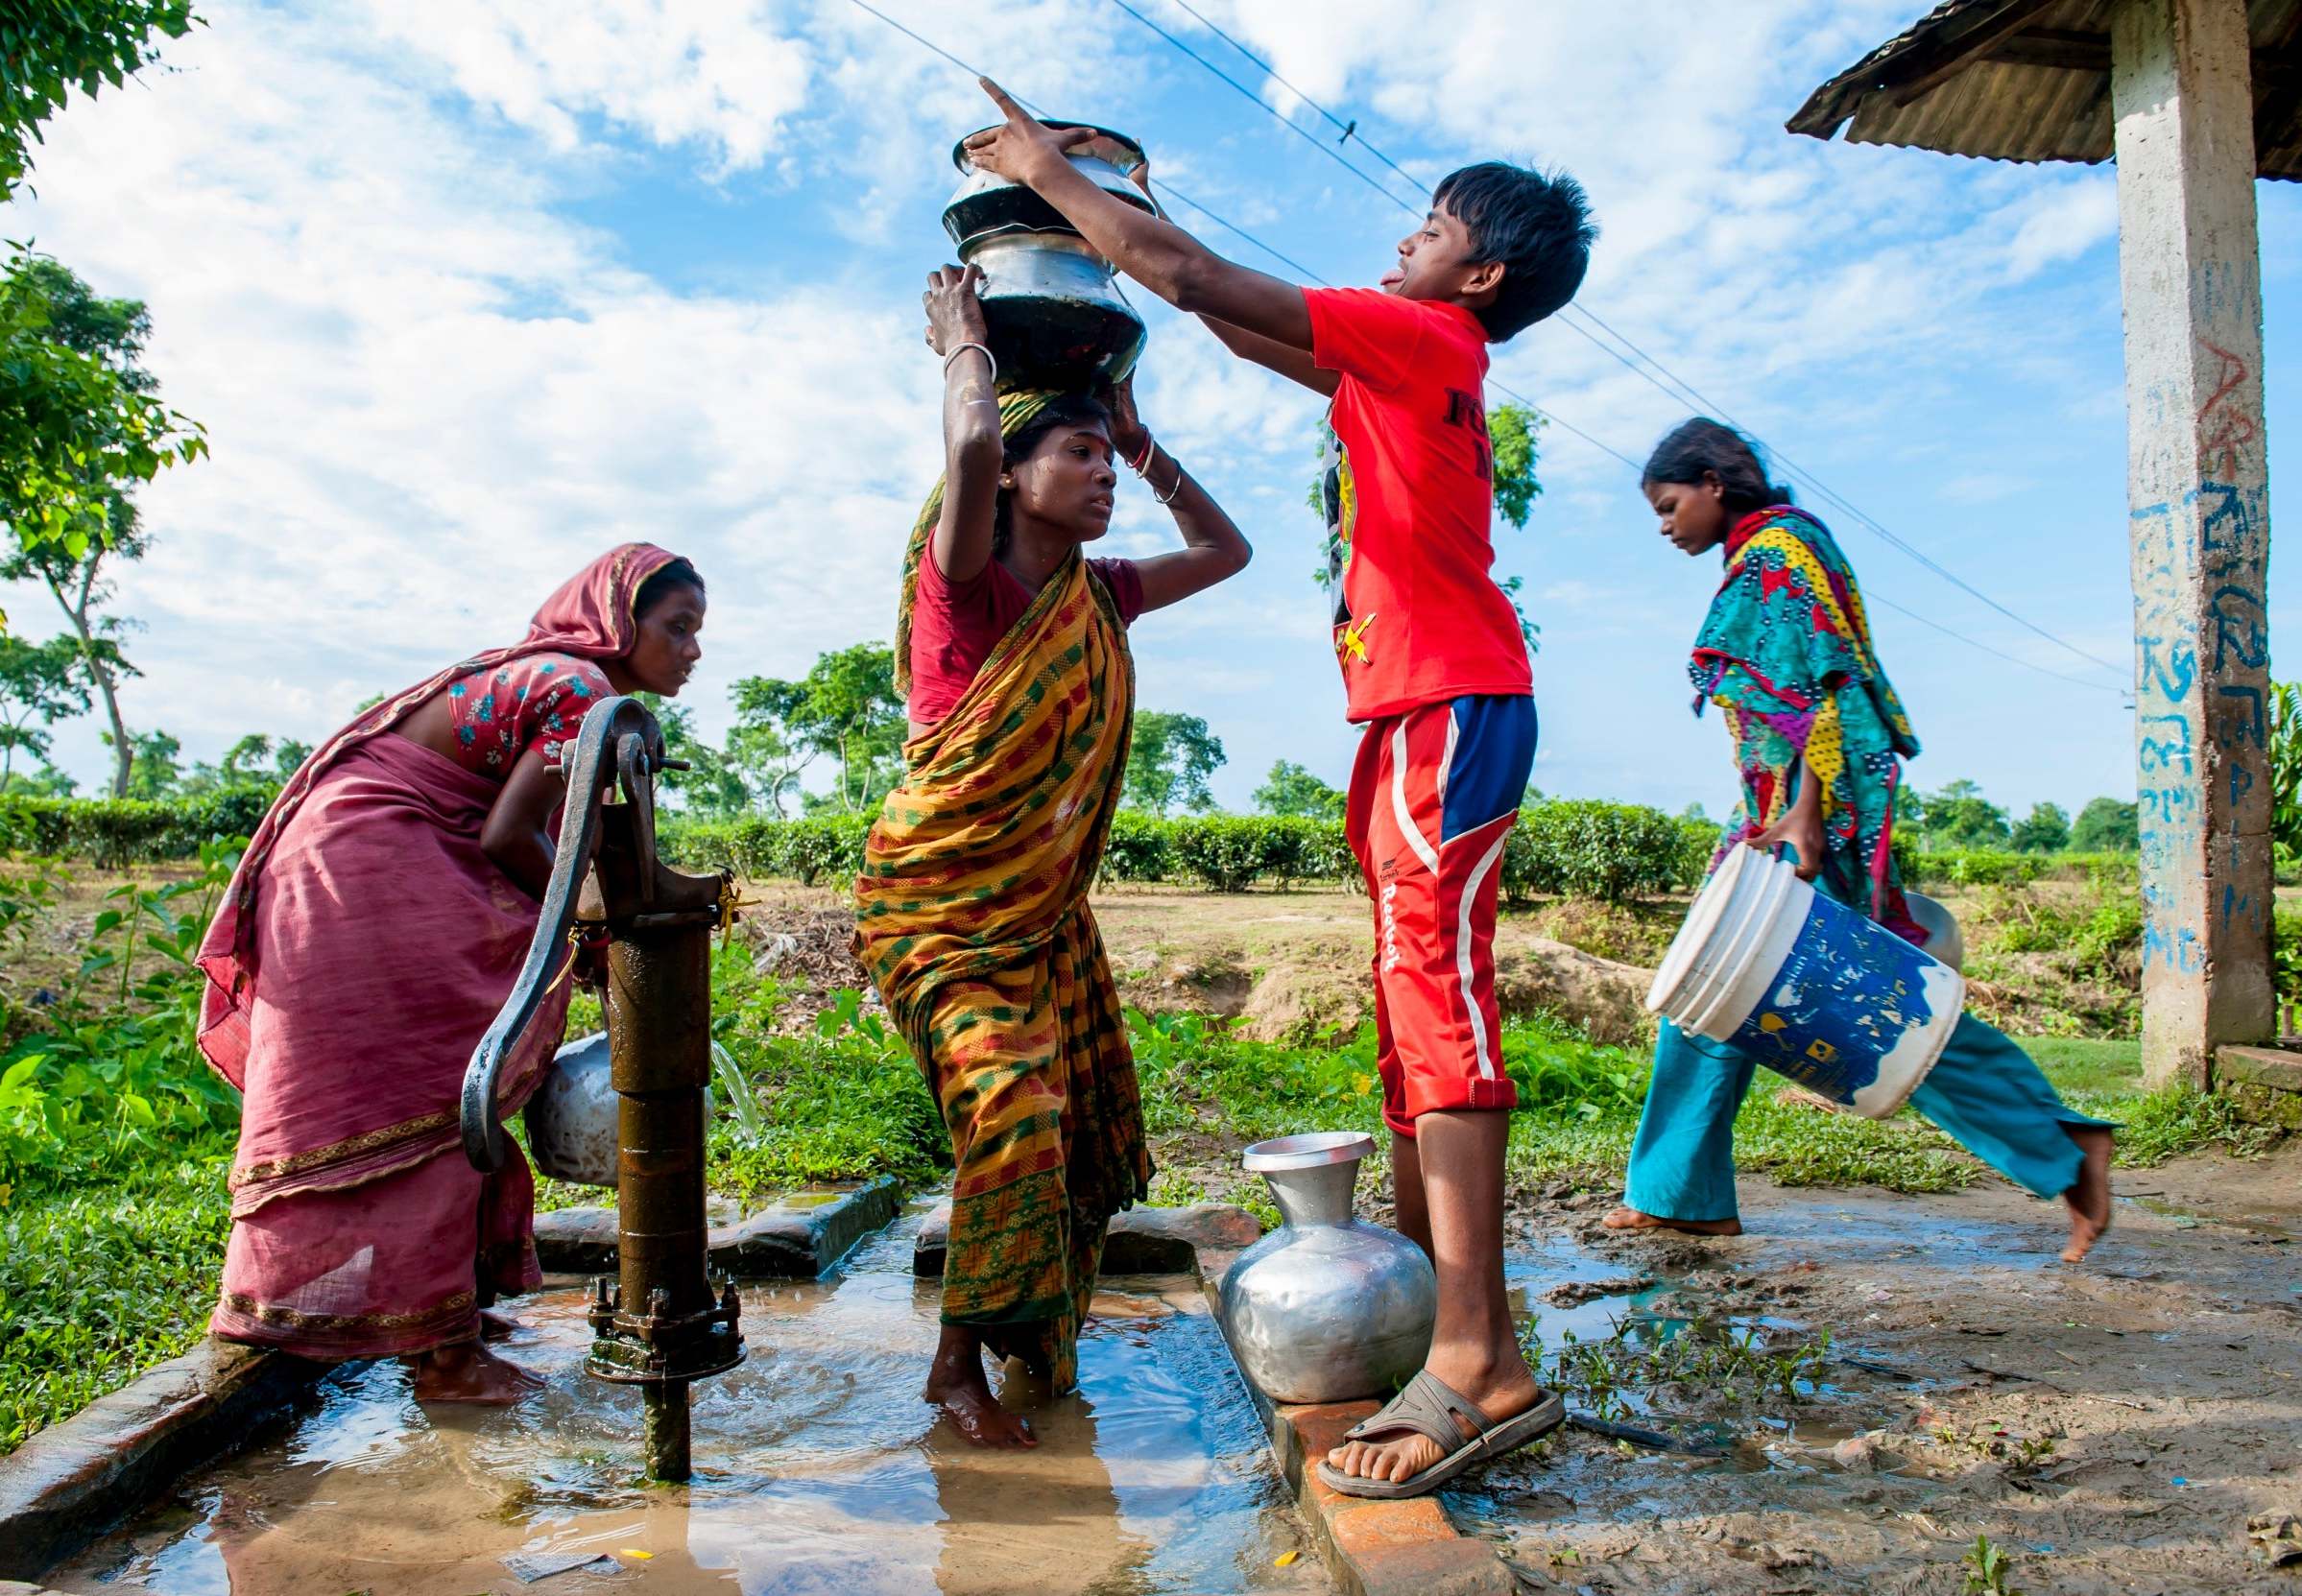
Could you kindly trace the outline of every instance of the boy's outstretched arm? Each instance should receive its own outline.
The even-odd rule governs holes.
[[[1222,258],[1179,227],[1104,192],[1068,163],[1068,148],[1094,135],[1087,129],[1051,129],[1033,118],[987,78],[980,83],[1006,118],[1004,125],[971,137],[966,148],[974,165],[1030,187],[1058,210],[1120,271],[1180,310],[1215,319],[1292,350],[1308,352],[1312,342],[1311,322],[1300,287]]]

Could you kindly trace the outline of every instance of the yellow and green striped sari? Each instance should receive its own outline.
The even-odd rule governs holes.
[[[1133,1058],[1099,932],[1087,900],[1122,787],[1135,687],[1125,630],[1108,590],[1076,556],[1049,580],[947,716],[906,746],[908,773],[872,831],[857,890],[857,951],[942,1105],[956,1165],[944,1290],[944,1322],[977,1328],[995,1354],[1019,1357],[1064,1392],[1075,1382],[1075,1339],[1091,1299],[1108,1219],[1146,1194],[1150,1174]],[[938,491],[912,540],[905,588],[940,509]]]

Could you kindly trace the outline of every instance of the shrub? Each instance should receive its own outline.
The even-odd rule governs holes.
[[[12,846],[36,854],[87,859],[102,869],[120,869],[135,863],[194,858],[204,846],[252,835],[271,804],[277,789],[270,786],[245,786],[161,801],[28,798],[0,798],[0,832]]]
[[[1114,817],[1102,866],[1102,878],[1107,881],[1145,883],[1163,881],[1176,869],[1171,849],[1171,824],[1139,811],[1122,810]]]
[[[1639,895],[1667,892],[1686,879],[1691,850],[1689,827],[1677,819],[1649,807],[1585,799],[1545,799],[1524,808],[1502,861],[1504,894],[1516,903],[1534,893],[1578,895],[1619,903]]]

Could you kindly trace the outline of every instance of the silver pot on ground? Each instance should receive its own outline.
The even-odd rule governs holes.
[[[964,177],[942,218],[963,263],[978,266],[990,345],[1004,387],[1087,388],[1129,374],[1141,351],[1145,326],[1118,289],[1110,264],[1048,203],[1028,188],[973,167],[962,139],[951,155]],[[1128,176],[1145,160],[1140,145],[1122,134],[1095,128],[1095,137],[1070,153],[1071,165],[1100,188],[1147,212],[1154,207]]]
[[[1394,1231],[1355,1218],[1352,1198],[1359,1162],[1374,1149],[1373,1137],[1361,1132],[1324,1132],[1280,1138],[1252,1145],[1244,1152],[1243,1167],[1265,1177],[1285,1223],[1237,1257],[1220,1283],[1220,1316],[1235,1355],[1249,1378],[1273,1400],[1291,1403],[1341,1401],[1387,1394],[1419,1370],[1427,1356],[1435,1316],[1436,1289],[1432,1267],[1421,1250]]]

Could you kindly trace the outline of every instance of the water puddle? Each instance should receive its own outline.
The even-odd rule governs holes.
[[[1313,1556],[1274,1564],[1301,1545],[1299,1524],[1268,1464],[1263,1433],[1193,1279],[1156,1277],[1111,1283],[1082,1344],[1080,1394],[1027,1401],[1043,1445],[1027,1453],[984,1453],[958,1440],[916,1395],[937,1335],[938,1288],[908,1274],[916,1213],[863,1247],[830,1281],[755,1286],[743,1297],[748,1363],[695,1389],[695,1481],[679,1489],[646,1485],[637,1470],[638,1395],[585,1377],[582,1292],[554,1288],[511,1305],[528,1327],[506,1350],[550,1384],[514,1410],[419,1409],[396,1364],[344,1372],[281,1438],[186,1481],[172,1499],[46,1577],[62,1591],[228,1596],[372,1591],[377,1596],[617,1592],[868,1596],[877,1592],[1211,1592],[1324,1589]],[[503,1560],[520,1555],[564,1562],[586,1554],[612,1559],[523,1584]]]

